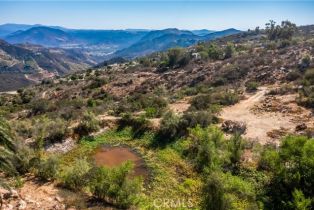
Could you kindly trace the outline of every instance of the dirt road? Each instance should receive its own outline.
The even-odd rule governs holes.
[[[255,94],[251,95],[247,95],[247,98],[232,106],[227,107],[222,110],[221,114],[221,118],[224,120],[241,121],[247,123],[247,131],[244,136],[246,138],[253,141],[257,141],[262,144],[266,144],[268,141],[275,141],[269,137],[266,133],[276,129],[287,129],[287,131],[294,131],[295,125],[291,122],[291,118],[283,115],[282,113],[273,113],[275,112],[268,113],[256,114],[251,110],[254,106],[263,100],[268,89],[267,87],[261,87]],[[278,143],[277,139],[274,140]]]

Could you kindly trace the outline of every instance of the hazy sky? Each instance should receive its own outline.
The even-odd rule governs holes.
[[[162,0],[156,1],[134,1],[130,0],[120,1],[77,1],[73,0],[67,1],[22,1],[0,0],[0,24],[7,23],[16,23],[54,25],[62,26],[70,28],[117,29],[135,28],[156,29],[168,28],[193,29],[201,29],[203,28],[217,30],[233,27],[239,29],[245,30],[249,28],[253,28],[258,25],[263,27],[265,23],[270,19],[280,22],[282,20],[290,20],[298,25],[314,24],[314,1],[253,1],[205,1],[181,1],[177,0],[171,1]]]

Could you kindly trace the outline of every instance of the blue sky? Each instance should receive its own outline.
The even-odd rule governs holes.
[[[314,24],[314,1],[252,1],[205,1],[181,1],[177,0],[169,1],[164,0],[154,1],[134,1],[130,0],[106,1],[102,0],[94,1],[77,1],[73,0],[67,1],[23,1],[0,0],[0,24],[9,23],[39,24],[64,26],[69,28],[110,29],[142,28],[149,29],[177,28],[184,29],[205,29],[219,30],[232,27],[244,30],[258,26],[264,26],[265,22],[272,19],[278,22],[282,20],[290,20],[298,25]]]

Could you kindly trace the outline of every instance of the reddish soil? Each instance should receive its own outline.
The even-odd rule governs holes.
[[[95,152],[94,158],[97,166],[104,166],[112,168],[113,167],[119,166],[124,163],[124,162],[129,161],[133,162],[134,166],[134,176],[143,176],[145,179],[148,175],[148,171],[143,159],[137,154],[129,148],[125,147],[102,147]]]

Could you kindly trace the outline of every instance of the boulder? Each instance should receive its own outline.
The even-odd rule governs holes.
[[[227,120],[222,123],[222,130],[227,133],[231,133],[233,134],[237,133],[240,134],[244,134],[246,131],[247,127],[245,122],[236,121],[228,120]]]

